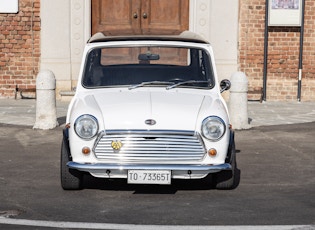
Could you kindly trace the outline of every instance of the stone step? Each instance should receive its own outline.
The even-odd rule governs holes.
[[[61,97],[61,99],[60,97],[61,101],[70,101],[73,97],[75,95],[75,91],[60,91],[60,93],[59,93]]]

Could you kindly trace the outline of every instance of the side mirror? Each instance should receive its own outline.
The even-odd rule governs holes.
[[[223,91],[229,90],[231,86],[231,82],[227,79],[225,79],[221,81],[220,84],[220,93],[225,92]]]

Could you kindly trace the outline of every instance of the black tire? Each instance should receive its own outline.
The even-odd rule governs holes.
[[[75,190],[82,189],[82,187],[83,173],[73,169],[69,169],[67,165],[67,164],[70,160],[70,150],[68,142],[68,140],[64,137],[62,142],[61,149],[61,157],[60,161],[61,165],[60,167],[61,171],[61,185],[64,190]]]
[[[236,156],[235,145],[234,140],[229,149],[228,158],[227,162],[231,164],[232,168],[232,170],[225,170],[220,172],[216,174],[215,179],[216,177],[216,187],[217,189],[226,190],[235,189],[239,184],[240,176],[239,172],[241,172],[237,169]]]

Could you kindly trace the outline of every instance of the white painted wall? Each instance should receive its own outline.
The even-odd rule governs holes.
[[[218,74],[220,79],[230,78],[231,75],[238,70],[238,8],[239,10],[238,1],[224,0],[190,0],[190,30],[198,33],[204,36],[208,40],[209,40],[214,50]]]
[[[60,90],[71,90],[75,85],[79,70],[83,49],[86,42],[90,36],[90,30],[91,20],[90,16],[91,8],[91,4],[89,0],[41,0],[41,69],[48,69],[54,72],[57,82],[57,98]],[[211,42],[215,52],[217,68],[220,79],[229,78],[238,68],[237,58],[238,54],[237,50],[238,38],[238,1],[232,0],[190,0],[190,16],[189,29],[202,35]]]
[[[82,0],[41,0],[41,58],[40,69],[50,69],[56,76],[57,98],[60,90],[71,90],[75,87],[76,81],[79,71],[79,67],[81,62],[83,50],[86,42],[90,36],[90,1]]]
[[[41,3],[41,62],[40,69],[48,69],[54,72],[57,80],[69,80],[70,74],[70,44],[70,0],[42,0]]]

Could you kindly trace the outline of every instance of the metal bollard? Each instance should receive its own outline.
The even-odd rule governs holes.
[[[58,126],[57,118],[56,105],[56,92],[55,94],[56,82],[55,77],[52,71],[48,70],[42,70],[37,74],[36,85],[36,97],[37,95],[36,104],[36,120],[33,129],[44,129],[42,130],[52,129]]]
[[[241,72],[235,72],[231,77],[230,81],[231,81],[230,95],[229,100],[229,110],[231,123],[234,129],[246,129],[250,128],[248,121],[247,95],[248,89],[248,81],[246,76],[245,73]]]

